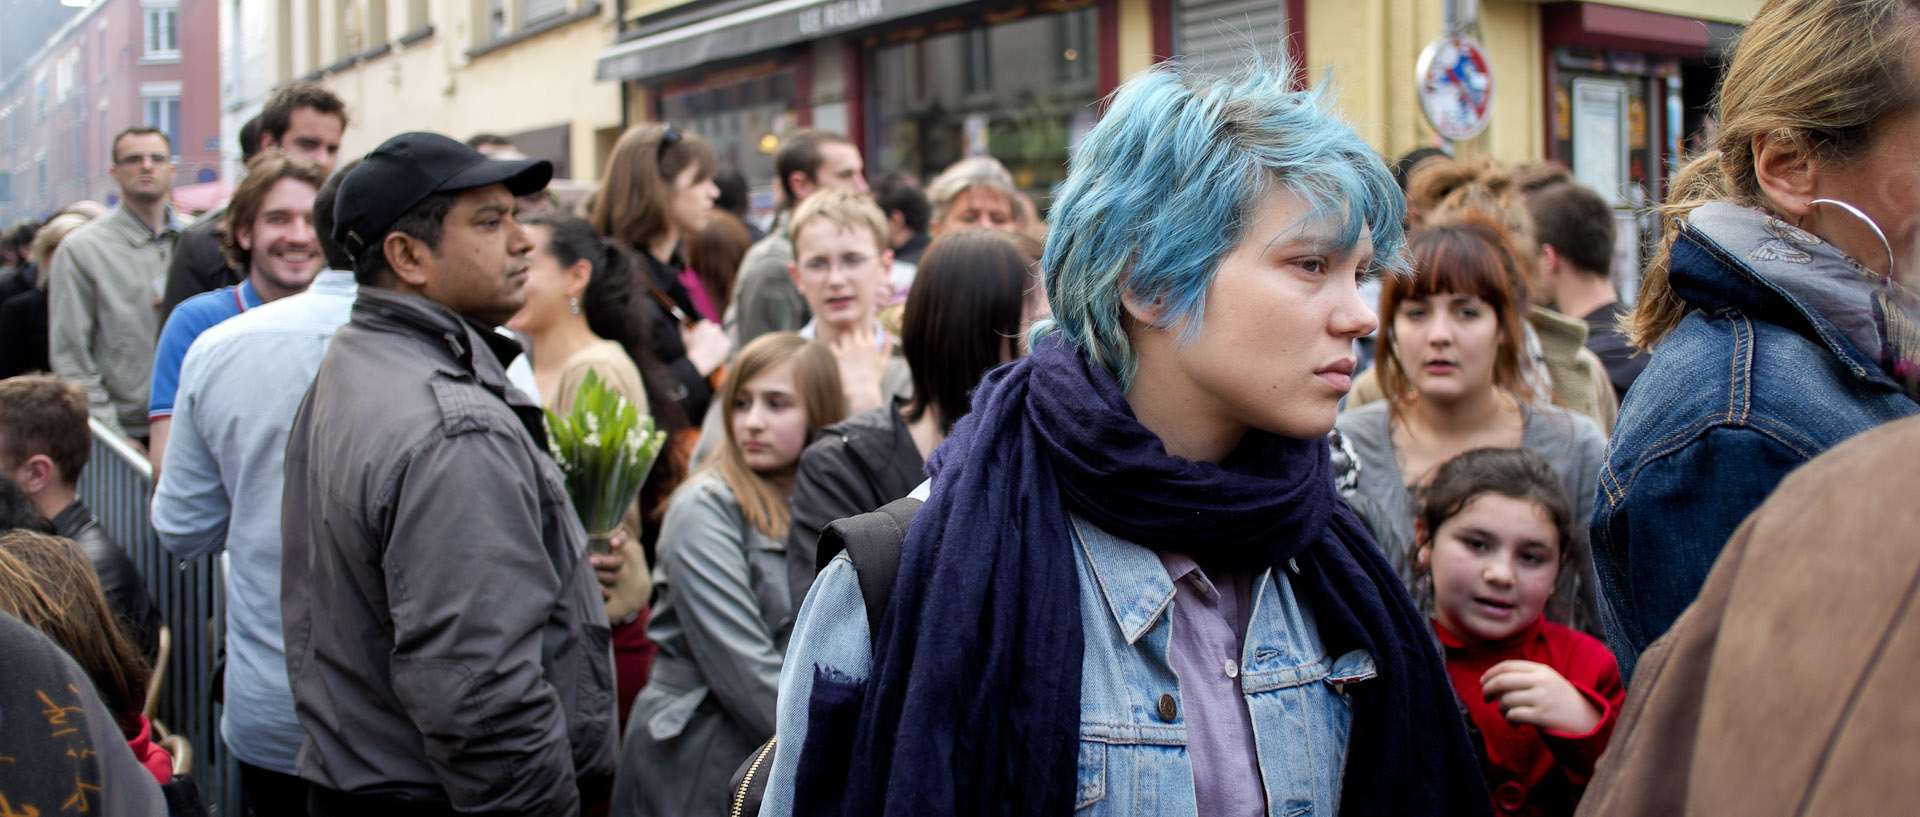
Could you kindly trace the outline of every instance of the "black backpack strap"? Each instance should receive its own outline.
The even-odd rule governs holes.
[[[835,521],[823,530],[818,546],[817,563],[820,570],[844,549],[855,566],[867,614],[871,640],[878,642],[880,622],[890,600],[902,557],[907,529],[923,501],[910,497],[894,501],[875,511]],[[731,777],[727,791],[733,814],[758,813],[765,794],[768,764],[777,740],[776,735],[743,761]]]
[[[835,521],[823,529],[816,557],[818,567],[822,569],[841,551],[845,550],[855,566],[868,617],[870,637],[877,641],[879,634],[879,624],[890,600],[902,557],[907,529],[923,501],[909,497],[894,501],[875,511]]]

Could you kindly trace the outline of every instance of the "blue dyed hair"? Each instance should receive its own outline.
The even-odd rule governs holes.
[[[1404,272],[1404,199],[1383,160],[1326,104],[1331,94],[1325,84],[1311,90],[1296,90],[1292,64],[1255,58],[1231,77],[1202,76],[1165,63],[1141,72],[1117,89],[1103,118],[1078,146],[1053,206],[1042,266],[1053,319],[1034,326],[1033,341],[1057,330],[1113,373],[1124,389],[1138,365],[1121,319],[1123,292],[1161,308],[1156,330],[1181,326],[1180,342],[1190,342],[1201,328],[1206,293],[1223,257],[1239,244],[1256,208],[1276,189],[1294,195],[1307,205],[1310,214],[1288,231],[1320,224],[1329,226],[1343,251],[1357,246],[1362,229],[1371,235],[1378,271]]]

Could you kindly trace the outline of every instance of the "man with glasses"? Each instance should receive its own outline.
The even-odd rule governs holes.
[[[124,130],[114,138],[111,173],[120,190],[120,202],[104,216],[77,229],[60,244],[49,264],[49,354],[56,374],[87,389],[92,416],[143,446],[148,432],[147,412],[151,372],[159,326],[157,307],[180,226],[169,200],[175,171],[169,137],[155,127],[135,126]]]
[[[734,294],[734,349],[739,349],[761,334],[779,331],[796,331],[812,319],[809,305],[792,284],[788,269],[795,257],[790,233],[791,215],[809,197],[820,190],[836,188],[860,194],[868,193],[861,151],[845,136],[831,132],[808,129],[785,136],[774,159],[781,210],[766,237],[749,248],[741,263]]]
[[[790,231],[795,260],[788,267],[796,291],[804,298],[812,317],[797,333],[831,347],[838,362],[849,416],[883,405],[891,399],[912,395],[911,374],[893,339],[876,318],[878,306],[890,297],[892,289],[888,276],[893,262],[884,213],[866,194],[828,187],[807,198],[792,216]]]

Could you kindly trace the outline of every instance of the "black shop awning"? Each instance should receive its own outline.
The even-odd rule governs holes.
[[[706,64],[861,29],[947,7],[963,5],[965,0],[779,0],[752,6],[639,36],[601,51],[597,60],[597,80],[643,80]]]

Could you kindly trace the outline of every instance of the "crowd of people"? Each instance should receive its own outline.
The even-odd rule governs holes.
[[[552,166],[495,135],[398,134],[341,163],[347,108],[308,82],[281,88],[246,132],[247,172],[227,204],[188,226],[170,206],[171,147],[160,130],[132,127],[113,140],[114,207],[88,203],[0,232],[0,635],[0,813],[205,814],[208,803],[174,757],[192,749],[152,720],[170,632],[139,572],[77,493],[96,433],[120,436],[150,459],[153,531],[182,560],[224,553],[227,606],[218,738],[237,761],[244,801],[220,807],[254,815],[1420,814],[1872,813],[1902,807],[1915,792],[1897,768],[1920,754],[1901,671],[1920,662],[1910,626],[1920,512],[1896,495],[1920,445],[1920,205],[1920,8],[1902,0],[1768,0],[1733,50],[1717,100],[1714,146],[1676,171],[1647,269],[1617,269],[1614,209],[1562,168],[1417,151],[1390,164],[1282,61],[1218,77],[1160,64],[1120,86],[1050,197],[1036,202],[994,158],[967,157],[924,182],[900,170],[869,177],[855,142],[822,129],[784,134],[774,158],[777,213],[764,228],[746,216],[745,182],[699,134],[652,122],[623,133],[586,201],[551,196]],[[583,528],[546,423],[606,391],[649,417],[666,442],[614,531]],[[1636,303],[1619,299],[1619,276],[1638,276]]]

